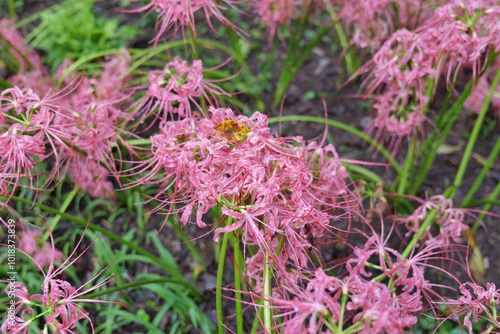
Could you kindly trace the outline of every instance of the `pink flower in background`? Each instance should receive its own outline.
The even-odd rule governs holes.
[[[416,209],[414,213],[407,217],[398,219],[400,223],[404,223],[409,235],[413,233],[417,233],[425,219],[432,209],[437,209],[436,222],[440,230],[435,232],[429,228],[424,231],[421,240],[427,245],[440,245],[444,247],[461,242],[461,235],[463,231],[468,230],[468,226],[464,222],[466,211],[464,209],[454,208],[452,200],[446,198],[441,195],[435,195],[426,201]]]
[[[471,67],[475,79],[481,74],[484,60],[491,51],[499,49],[500,9],[496,0],[476,0],[465,3],[458,0],[451,0],[431,11],[428,5],[419,26],[412,31],[403,28],[396,31],[382,44],[371,60],[362,67],[358,73],[370,70],[368,77],[364,83],[366,95],[374,94],[374,107],[376,116],[369,129],[378,128],[377,139],[383,142],[388,133],[392,138],[391,147],[396,152],[402,137],[407,136],[420,131],[422,123],[425,119],[425,107],[430,101],[425,90],[432,80],[436,84],[443,74],[446,78],[447,82],[451,87],[462,67]],[[473,95],[483,95],[486,86],[484,80],[479,82]],[[477,110],[481,98],[471,97],[468,103],[469,107]],[[376,2],[383,8],[388,1]],[[371,15],[378,15],[379,11],[374,11]],[[344,5],[343,10],[347,9],[350,5]],[[350,16],[356,17],[353,11]],[[384,18],[383,22],[390,22]]]
[[[402,333],[405,329],[414,325],[417,323],[417,317],[409,313],[397,302],[398,298],[385,284],[371,281],[360,280],[359,277],[354,276],[346,279],[348,286],[347,290],[352,294],[349,298],[346,309],[349,311],[357,311],[352,320],[353,322],[362,321],[363,333]]]
[[[125,50],[115,55],[109,57],[101,65],[103,70],[90,77],[82,77],[78,85],[71,94],[65,97],[60,103],[61,109],[54,121],[71,145],[77,149],[61,145],[60,159],[65,162],[65,167],[60,169],[62,174],[69,170],[69,176],[81,189],[85,190],[93,197],[97,197],[111,199],[115,199],[114,185],[107,179],[116,168],[113,152],[113,146],[116,146],[118,141],[128,149],[133,150],[118,134],[130,134],[123,129],[122,125],[131,119],[131,115],[123,111],[130,94],[126,94],[126,85],[129,78],[126,74],[129,64],[130,56]],[[67,82],[76,80],[74,75],[71,74]]]
[[[82,149],[86,154],[85,158],[90,164],[101,163],[111,171],[115,168],[111,146],[116,143],[117,138],[116,131],[124,132],[120,125],[131,117],[120,110],[120,104],[130,96],[122,92],[127,79],[121,73],[128,58],[125,54],[111,59],[102,72],[89,79],[77,76],[64,88],[42,98],[29,88],[20,88],[16,86],[0,92],[0,165],[0,189],[10,187],[14,189],[18,186],[20,178],[26,178],[32,189],[40,190],[48,186],[54,178],[59,181],[70,166],[76,166],[70,162],[74,159],[83,159]],[[32,177],[37,177],[36,164],[50,156],[56,159],[45,185],[38,185]],[[100,187],[93,187],[93,192],[101,190],[105,192],[97,196],[111,197],[109,183],[100,183]],[[99,181],[104,181],[109,172],[99,175]],[[90,172],[103,171],[92,167]],[[124,142],[125,147],[131,147]]]
[[[373,106],[375,113],[373,121],[366,130],[372,132],[376,127],[375,139],[383,144],[388,134],[390,141],[388,148],[395,154],[398,150],[402,139],[417,133],[422,132],[423,123],[427,119],[424,115],[421,104],[428,100],[424,96],[416,106],[408,100],[416,97],[412,93],[404,90],[396,91],[388,90],[381,94],[378,94],[373,97],[374,101]]]
[[[407,29],[414,29],[421,18],[426,16],[420,12],[423,11],[423,6],[422,1],[416,0],[396,0],[374,0],[344,1],[334,0],[331,2],[341,7],[337,14],[342,23],[345,25],[351,37],[350,43],[355,45],[359,48],[367,48],[374,51],[378,50],[384,41],[394,33],[397,27],[401,27]]]
[[[108,199],[112,200],[116,199],[115,188],[113,184],[109,179],[109,171],[94,161],[82,159],[75,159],[71,161],[68,173],[69,178],[82,190],[88,193],[91,197],[95,198]]]
[[[259,21],[268,26],[270,31],[270,39],[273,40],[277,32],[280,33],[282,25],[289,25],[292,19],[296,18],[299,14],[297,1],[293,0],[253,0],[251,4],[259,18]]]
[[[481,110],[482,107],[491,87],[491,82],[494,76],[500,67],[500,61],[496,60],[479,79],[475,81],[471,94],[466,101],[464,105],[467,108],[478,114]],[[500,117],[500,87],[497,87],[494,92],[491,101],[491,110],[495,113],[497,117]]]
[[[186,33],[185,29],[196,34],[195,15],[198,11],[203,13],[211,29],[217,33],[211,22],[211,18],[214,17],[223,24],[236,30],[240,30],[236,26],[229,21],[224,14],[229,8],[233,8],[237,1],[231,0],[224,0],[220,1],[210,0],[150,0],[147,4],[139,8],[124,11],[130,13],[147,12],[147,15],[154,11],[158,14],[156,25],[156,36],[153,40],[154,44],[158,43],[162,36],[172,28],[174,32],[180,29],[184,38]],[[135,2],[139,0],[131,0]]]
[[[282,27],[285,26],[290,27],[292,20],[300,19],[301,18],[312,19],[314,14],[319,12],[324,9],[324,0],[319,0],[250,0],[250,14],[253,14],[260,23],[268,27],[269,31],[269,38],[271,42],[277,34],[282,38]]]
[[[42,267],[45,267],[49,265],[53,255],[53,261],[61,262],[63,255],[61,251],[57,249],[52,249],[51,244],[48,242],[41,244],[41,230],[35,230],[25,229],[21,237],[18,249],[33,257],[32,258]]]
[[[51,102],[58,97],[46,97],[42,99],[30,89],[22,89],[15,86],[0,92],[0,122],[0,147],[0,184],[8,185],[13,189],[17,188],[20,178],[25,178],[32,189],[39,189],[37,174],[35,168],[37,162],[45,159],[51,153],[46,151],[45,142],[46,138],[54,134],[50,126],[57,108]]]
[[[20,32],[15,29],[15,25],[13,21],[9,19],[0,19],[0,34],[3,39],[8,43],[5,47],[16,59],[19,63],[20,67],[19,72],[22,73],[26,70],[32,68],[34,73],[41,70],[43,66],[41,57],[38,56],[35,51],[28,46],[24,44],[23,37]]]

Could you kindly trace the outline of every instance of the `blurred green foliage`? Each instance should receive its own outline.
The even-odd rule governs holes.
[[[92,7],[92,2],[86,1],[66,1],[63,6],[58,6],[41,12],[40,25],[28,36],[31,46],[45,52],[44,62],[54,72],[57,67],[66,57],[75,60],[90,54],[109,49],[126,47],[126,41],[132,39],[140,32],[137,27],[130,25],[119,26],[119,17],[110,18],[95,12]]]

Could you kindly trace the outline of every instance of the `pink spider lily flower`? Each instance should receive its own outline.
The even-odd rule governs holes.
[[[321,147],[318,143],[307,146],[301,138],[279,138],[272,136],[265,116],[257,112],[251,117],[235,116],[231,110],[210,108],[211,119],[202,119],[196,113],[190,118],[161,123],[160,133],[151,137],[152,144],[150,157],[138,164],[133,173],[142,176],[132,184],[159,184],[158,194],[152,197],[161,203],[155,210],[168,209],[167,215],[173,212],[180,214],[180,221],[184,224],[191,220],[192,212],[196,212],[194,220],[200,228],[206,226],[203,215],[219,204],[224,215],[232,218],[230,225],[216,227],[214,239],[218,240],[220,234],[241,228],[244,232],[243,241],[249,244],[255,244],[271,253],[271,239],[284,235],[284,245],[291,243],[296,246],[283,249],[296,265],[303,264],[305,249],[311,246],[311,239],[322,237],[333,230],[331,219],[349,215],[356,202],[349,202],[352,196],[347,188],[348,175],[345,169],[339,162],[337,153],[332,146]],[[175,212],[171,204],[180,206]],[[340,216],[334,216],[332,212],[341,212]]]
[[[30,294],[21,282],[16,283],[14,294],[17,299],[15,313],[20,315],[15,317],[16,321],[12,322],[10,318],[6,319],[1,328],[6,334],[23,333],[29,333],[28,329],[34,314],[34,307],[45,309],[43,313],[36,315],[36,319],[45,314],[45,329],[50,325],[54,326],[56,330],[55,333],[74,333],[73,329],[80,320],[86,319],[90,320],[88,313],[79,303],[112,303],[124,306],[126,305],[115,302],[81,298],[83,296],[101,287],[115,279],[115,274],[111,275],[100,282],[85,290],[83,288],[91,283],[105,271],[108,267],[104,268],[99,274],[89,280],[79,288],[75,288],[68,282],[57,278],[70,266],[81,257],[83,253],[80,254],[73,259],[72,258],[83,239],[83,234],[73,251],[63,263],[57,268],[54,267],[55,256],[57,255],[52,234],[48,226],[50,234],[51,248],[50,262],[48,270],[44,271],[41,265],[35,259],[25,252],[19,249],[19,251],[23,253],[32,260],[42,273],[44,277],[42,284],[42,294]],[[85,252],[92,244],[83,251]],[[92,331],[93,333],[93,325],[91,322]]]
[[[440,272],[459,283],[458,279],[448,271],[430,262],[440,260],[453,264],[459,264],[458,262],[449,258],[449,253],[459,251],[459,245],[444,245],[440,243],[431,244],[422,249],[414,248],[408,258],[402,258],[401,253],[387,246],[394,224],[389,234],[382,239],[372,228],[372,236],[365,235],[368,239],[362,247],[355,247],[352,256],[346,262],[346,267],[351,277],[355,277],[357,281],[373,277],[372,281],[380,281],[389,278],[392,282],[389,289],[393,296],[392,306],[399,309],[402,314],[414,314],[420,312],[423,308],[423,299],[428,303],[433,303],[436,298],[442,300],[442,296],[436,292],[437,288],[453,288],[432,283],[424,276],[424,271],[427,267]],[[380,234],[384,234],[383,227]]]
[[[191,66],[187,61],[176,56],[172,61],[168,62],[162,70],[156,70],[150,71],[148,75],[149,79],[148,89],[143,100],[142,100],[137,108],[138,111],[145,111],[147,116],[158,108],[157,112],[162,120],[166,120],[168,115],[178,114],[180,118],[191,117],[192,111],[192,103],[200,112],[202,109],[196,99],[201,99],[213,106],[212,99],[216,101],[215,95],[230,95],[212,82],[203,78],[203,72],[212,70],[210,69],[203,69],[201,60],[194,60]]]
[[[446,303],[453,313],[453,316],[458,317],[465,314],[464,321],[464,325],[468,328],[469,334],[473,334],[472,324],[478,322],[480,318],[485,318],[489,320],[495,328],[500,328],[500,323],[496,317],[495,319],[496,310],[494,310],[500,301],[500,289],[496,288],[495,284],[491,283],[486,283],[486,289],[474,282],[468,282],[461,284],[460,289],[461,296],[456,300],[447,300]]]
[[[463,322],[466,327],[469,331],[469,334],[473,334],[473,323],[477,323],[480,318],[486,318],[491,324],[490,329],[500,328],[500,323],[498,320],[496,308],[500,300],[500,289],[497,289],[495,284],[490,282],[486,283],[486,288],[476,283],[472,277],[469,266],[466,269],[470,281],[460,284],[460,291],[461,295],[458,299],[454,300],[450,298],[439,304],[447,305],[452,314],[443,320],[444,321],[450,318],[458,318],[464,315]],[[469,263],[468,257],[466,262]]]
[[[15,316],[13,321],[8,320],[3,323],[0,329],[4,334],[30,334],[29,326],[32,322],[31,317],[32,319],[34,311],[30,308],[26,308],[21,312],[20,316]]]
[[[364,84],[367,95],[375,94],[374,108],[376,112],[375,120],[369,129],[378,128],[378,138],[390,134],[393,138],[391,144],[396,152],[403,136],[409,136],[421,129],[421,124],[425,120],[424,107],[430,102],[424,89],[431,80],[437,83],[441,75],[445,76],[448,83],[451,87],[461,68],[467,66],[473,69],[473,79],[479,76],[483,68],[483,61],[492,50],[498,51],[500,11],[497,1],[489,1],[477,0],[464,3],[458,0],[452,0],[434,10],[417,29],[410,31],[403,28],[394,32],[382,45],[371,60],[360,69],[359,74],[369,69],[370,73]]]
[[[483,56],[493,50],[497,53],[500,49],[500,39],[498,36],[500,32],[500,9],[496,0],[476,0],[465,2],[458,0],[452,0],[436,9],[436,10],[423,29],[429,35],[433,37],[434,51],[444,56],[439,61],[438,68],[442,68],[447,67],[446,73],[447,81],[451,80],[453,72],[457,73],[457,70],[464,65],[470,65],[473,70],[473,77],[475,78],[480,74]]]
[[[175,32],[181,29],[183,38],[185,38],[185,29],[196,34],[195,19],[195,14],[199,12],[203,13],[209,25],[213,32],[218,33],[211,23],[211,18],[214,17],[223,24],[237,31],[241,31],[238,27],[229,21],[224,14],[229,8],[234,8],[237,1],[231,0],[213,1],[215,0],[151,0],[145,5],[137,9],[125,10],[123,12],[133,13],[146,12],[146,16],[155,11],[158,15],[155,28],[157,35],[152,41],[156,45],[164,34],[171,29]],[[135,2],[140,0],[131,0]]]
[[[276,35],[282,38],[282,27],[285,26],[290,27],[292,20],[300,19],[311,16],[311,15],[324,9],[324,0],[319,0],[251,0],[250,5],[252,10],[256,15],[259,22],[267,27],[269,31],[269,40],[272,41]]]
[[[405,29],[400,29],[393,34],[382,46],[375,54],[370,62],[363,66],[363,70],[367,67],[372,68],[370,75],[370,79],[365,82],[368,92],[372,92],[382,85],[387,85],[389,89],[393,89],[396,93],[399,89],[415,90],[421,96],[425,96],[423,88],[426,84],[426,79],[430,77],[437,78],[438,73],[433,67],[438,55],[427,52],[433,46],[417,33],[409,31]]]
[[[281,299],[274,294],[272,300],[273,306],[278,309],[283,320],[282,325],[276,325],[282,327],[284,333],[324,333],[324,329],[323,321],[330,321],[334,323],[339,322],[341,303],[341,296],[343,292],[344,283],[339,279],[335,277],[329,276],[319,267],[315,272],[311,273],[311,277],[306,280],[304,290],[294,284],[288,285],[287,283],[283,289],[286,291],[287,299]]]
[[[21,89],[17,86],[5,90],[0,93],[0,118],[3,122],[0,125],[0,182],[14,190],[18,186],[20,177],[26,178],[31,189],[38,190],[48,186],[59,169],[61,160],[60,151],[67,148],[66,142],[70,141],[70,137],[64,127],[56,121],[61,115],[61,102],[73,89],[71,85],[52,94],[41,97],[28,88]],[[46,184],[39,186],[36,168],[37,163],[50,157],[54,155],[55,161],[54,171],[49,177]]]
[[[127,144],[120,134],[129,135],[128,131],[123,129],[123,125],[132,118],[131,114],[124,112],[125,102],[130,98],[130,94],[124,93],[129,77],[123,74],[128,67],[130,57],[127,52],[122,52],[109,58],[101,64],[103,71],[95,74],[89,78],[85,77],[81,79],[78,86],[73,93],[61,101],[61,108],[54,121],[64,134],[67,145],[61,145],[61,160],[65,162],[64,172],[69,171],[72,180],[94,197],[114,199],[114,188],[108,177],[116,171],[116,164],[112,149],[120,143],[133,154],[133,148]]]
[[[347,310],[356,312],[352,320],[354,323],[360,321],[363,327],[363,333],[403,333],[405,329],[416,324],[418,318],[402,309],[397,301],[397,297],[393,297],[392,291],[390,291],[386,285],[381,283],[370,281],[361,280],[358,276],[351,276],[346,280],[348,285],[347,289],[350,294],[346,307]]]
[[[15,189],[19,183],[19,179],[22,177],[26,178],[31,185],[32,190],[39,187],[33,184],[32,176],[36,176],[36,172],[33,172],[37,162],[46,159],[47,155],[45,144],[46,135],[51,133],[49,125],[54,116],[54,107],[50,102],[50,98],[42,99],[30,89],[22,89],[15,87],[0,92],[0,118],[3,122],[0,125],[0,183],[11,186]]]

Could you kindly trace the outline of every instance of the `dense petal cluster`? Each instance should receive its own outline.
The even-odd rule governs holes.
[[[220,234],[242,228],[245,243],[259,245],[260,249],[268,251],[278,245],[270,241],[274,239],[285,238],[283,252],[298,265],[303,265],[307,256],[304,249],[311,246],[311,238],[321,237],[331,228],[330,221],[335,217],[334,212],[348,213],[350,204],[345,202],[350,197],[347,187],[348,173],[339,162],[337,153],[331,145],[323,147],[314,142],[306,145],[301,138],[278,138],[270,134],[267,117],[256,111],[251,117],[235,116],[231,110],[210,108],[211,119],[202,119],[197,114],[182,120],[161,123],[160,134],[152,136],[151,156],[137,168],[142,177],[136,182],[142,184],[161,184],[157,194],[154,198],[161,201],[161,207],[172,209],[171,204],[183,205],[177,211],[180,215],[180,221],[185,224],[191,220],[192,211],[197,212],[193,220],[201,227],[207,226],[203,216],[212,208],[220,205],[223,215],[232,218],[216,229],[214,239],[218,240]]]
[[[437,57],[442,56],[440,60],[436,60],[438,71],[444,71],[448,80],[457,69],[464,65],[473,66],[473,77],[479,76],[483,55],[492,49],[499,53],[500,49],[500,4],[498,0],[474,0],[465,2],[458,0],[452,0],[436,9],[421,33],[428,39],[432,41],[433,49],[429,50],[433,52]]]

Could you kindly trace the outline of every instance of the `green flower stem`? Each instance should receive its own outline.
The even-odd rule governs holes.
[[[294,34],[294,38],[290,44],[282,69],[275,93],[272,105],[275,108],[279,106],[286,91],[290,83],[302,65],[309,56],[314,48],[318,45],[322,38],[324,36],[329,32],[333,25],[333,23],[319,31],[318,35],[303,48],[299,48],[299,41],[303,39],[304,32],[307,21],[305,18],[298,31],[298,33]],[[299,49],[303,51],[297,56],[294,51],[298,51]]]
[[[362,324],[364,320],[362,317],[362,320],[360,320],[356,323],[352,325],[344,331],[343,330],[343,334],[352,334],[357,333],[363,330],[364,330],[364,326]]]
[[[451,100],[452,92],[450,91],[448,92],[447,93],[445,99],[441,108],[440,113],[435,123],[438,128],[438,129],[442,129],[444,125],[445,125],[443,121],[447,111],[449,110],[449,105]]]
[[[125,142],[127,145],[136,146],[148,146],[152,144],[152,140],[149,138],[146,138],[142,139],[133,139],[125,141]],[[120,143],[116,143],[114,142],[110,144],[110,147],[114,148],[115,147],[120,146]]]
[[[445,192],[444,195],[448,198],[453,199],[455,196],[457,191],[460,186],[462,181],[465,174],[466,169],[472,153],[474,145],[478,137],[482,125],[490,104],[493,95],[497,87],[500,80],[500,68],[496,74],[494,78],[486,98],[476,121],[470,137],[453,183]]]
[[[162,278],[157,278],[141,280],[136,281],[105,289],[80,297],[80,299],[93,299],[105,295],[120,291],[145,285],[149,284],[160,283],[173,283],[186,286],[186,287],[190,288],[190,284],[184,280],[165,277],[160,277]]]
[[[218,330],[219,334],[224,334],[223,316],[222,307],[222,284],[224,272],[224,265],[228,242],[230,233],[224,233],[223,239],[219,255],[218,269],[217,276],[216,299],[216,310],[218,322]],[[232,221],[232,218],[228,216],[227,220],[226,225],[231,225]]]
[[[10,18],[15,21],[17,18],[15,5],[15,1],[13,0],[7,0],[7,5]]]
[[[173,272],[169,266],[158,257],[141,247],[132,242],[125,239],[105,229],[80,218],[61,211],[51,207],[18,197],[13,195],[10,199],[23,203],[32,205],[44,211],[60,215],[78,224],[83,227],[100,233],[107,237],[127,246],[136,252],[143,255],[163,269],[168,273],[172,275],[172,278],[186,281],[182,275],[178,275]],[[197,297],[201,297],[202,292],[193,285],[189,283],[185,283],[190,289],[193,294]]]
[[[74,189],[67,195],[63,203],[60,208],[60,211],[64,213],[65,212],[76,195],[79,189],[79,188],[76,184],[74,188]],[[59,213],[52,219],[51,219],[49,223],[50,231],[54,231],[59,221],[62,217]],[[44,234],[42,239],[44,243],[45,242],[49,239],[50,233],[48,229]]]
[[[190,35],[190,39],[193,52],[193,59],[200,59],[199,56],[197,44],[196,34],[193,27],[192,26],[189,30]]]
[[[486,163],[483,167],[480,173],[476,179],[474,183],[465,197],[462,202],[461,207],[469,206],[468,204],[479,188],[483,181],[487,173],[490,169],[494,161],[500,152],[500,137],[499,137]]]
[[[251,334],[253,334],[257,333],[259,327],[260,321],[260,315],[259,310],[260,312],[261,308],[256,306],[259,305],[260,301],[258,300],[255,301],[255,306],[257,307],[257,311],[255,317],[254,316],[254,321],[252,325]]]
[[[462,181],[476,141],[490,103],[494,92],[500,80],[500,68],[496,74],[475,124],[468,142],[463,156],[453,183],[443,194],[446,198],[453,199],[455,196],[457,191],[460,186]],[[424,232],[430,225],[433,221],[437,213],[437,209],[432,209],[421,226],[417,234],[413,238],[410,243],[406,248],[402,255],[403,259],[409,256],[413,248]],[[469,84],[452,108],[456,110],[449,113],[458,115],[466,99],[470,94],[473,85],[470,82]],[[496,191],[500,192],[500,182],[491,196],[495,195],[494,200],[496,199]],[[447,135],[442,135],[439,140],[443,140]],[[444,133],[448,128],[452,125],[447,124]],[[436,151],[442,141],[435,146]],[[426,172],[422,175],[425,177]],[[485,207],[489,205],[488,203]]]
[[[433,222],[437,213],[437,209],[432,209],[428,214],[426,218],[420,227],[418,232],[414,236],[402,254],[401,257],[403,259],[407,258],[410,254],[412,250],[415,246],[417,242],[421,237],[425,231]]]
[[[478,200],[473,200],[469,202],[462,205],[460,206],[463,208],[470,208],[486,204],[497,205],[495,206],[500,206],[500,200],[484,199],[476,199]]]
[[[414,164],[415,153],[416,143],[416,135],[414,134],[411,139],[410,145],[405,161],[403,174],[400,174],[398,178],[398,191],[397,189],[398,194],[404,194],[406,189],[407,183],[410,176],[410,172],[412,167]]]
[[[357,69],[354,65],[354,56],[353,49],[349,47],[342,25],[332,5],[329,0],[324,0],[324,3],[329,14],[331,18],[334,23],[334,27],[337,33],[338,39],[342,48],[342,49],[346,50],[344,58],[346,65],[348,75],[351,76],[354,74]]]
[[[333,333],[337,334],[339,332],[337,327],[336,324],[334,324],[332,320],[331,314],[329,311],[326,316],[325,314],[325,319],[323,322],[326,327]]]
[[[263,292],[264,324],[264,329],[266,333],[270,333],[272,326],[272,314],[270,298],[272,294],[271,289],[271,269],[269,261],[269,254],[266,253],[264,257],[263,272],[263,284],[264,282]]]
[[[420,151],[426,153],[419,168],[417,176],[413,183],[408,195],[415,195],[418,191],[427,174],[428,171],[437,155],[438,148],[444,143],[448,133],[454,124],[457,118],[460,113],[465,102],[470,95],[473,87],[473,82],[470,81],[448,112],[444,112],[449,101],[449,95],[445,100],[441,113],[438,118],[437,128],[429,137],[425,142]],[[492,52],[489,57],[486,67],[487,68],[493,63],[498,55],[496,52]],[[472,135],[469,140],[468,147],[471,142]],[[462,175],[459,179],[454,179],[461,182]],[[492,84],[492,89],[497,85]],[[489,102],[483,105],[483,107],[489,104]],[[465,168],[467,163],[465,162]],[[491,96],[489,100],[491,101]]]
[[[366,168],[363,167],[352,163],[342,162],[341,163],[342,165],[346,167],[349,172],[350,175],[352,171],[353,172],[356,173],[360,175],[365,179],[378,183],[384,183],[383,179],[380,176]]]
[[[448,132],[450,131],[462,109],[463,106],[470,94],[472,89],[472,82],[469,83],[456,101],[443,118],[444,127],[438,135],[438,130],[435,130],[427,139],[422,147],[421,151],[425,154],[419,167],[417,175],[415,179],[412,183],[412,187],[408,190],[410,195],[415,195],[418,191],[435,159],[439,148],[444,142],[447,137]]]
[[[348,290],[346,286],[343,286],[341,300],[341,306],[339,314],[338,329],[338,333],[341,334],[343,333],[343,325],[344,315],[348,297]]]
[[[338,121],[330,120],[326,120],[320,117],[300,115],[295,115],[293,116],[289,116],[273,117],[269,118],[268,123],[276,123],[280,121],[302,121],[318,123],[325,124],[326,121],[327,124],[349,132],[358,137],[362,139],[371,145],[381,153],[392,165],[400,176],[404,172],[399,166],[397,162],[385,148],[372,138],[368,135],[361,131],[355,128]]]
[[[234,273],[235,291],[241,291],[242,287],[241,280],[241,275],[240,271],[243,267],[243,260],[241,251],[239,245],[239,231],[236,231],[233,236],[233,240],[234,266]],[[236,310],[237,332],[239,334],[243,334],[243,319],[242,306],[241,299],[242,301],[242,296],[240,292],[235,292],[235,296],[236,304],[235,306]]]

